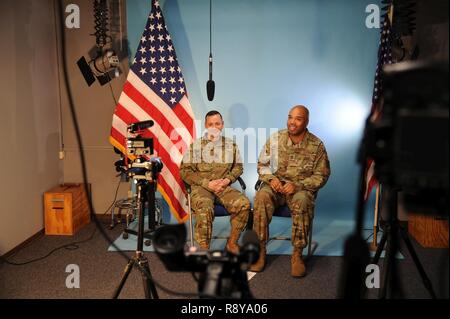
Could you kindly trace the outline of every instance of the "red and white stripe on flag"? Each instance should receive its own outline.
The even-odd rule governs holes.
[[[185,221],[188,215],[184,185],[179,173],[179,167],[184,153],[195,138],[195,118],[187,96],[186,90],[171,38],[167,30],[158,1],[153,1],[151,11],[139,45],[113,116],[110,139],[110,143],[126,154],[127,125],[147,120],[154,120],[154,125],[146,130],[143,136],[153,138],[154,150],[154,155],[160,158],[164,165],[158,177],[158,190],[167,202],[174,217],[180,222]]]

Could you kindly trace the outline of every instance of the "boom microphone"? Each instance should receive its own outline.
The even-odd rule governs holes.
[[[211,101],[214,99],[215,87],[215,83],[212,79],[212,65],[213,61],[212,59],[212,55],[210,52],[209,59],[209,79],[207,82],[207,96],[209,101]]]

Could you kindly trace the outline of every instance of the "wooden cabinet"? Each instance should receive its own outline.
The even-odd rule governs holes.
[[[62,184],[44,193],[45,228],[45,235],[73,235],[77,232],[84,226],[90,223],[90,219],[88,203],[86,194],[84,190],[84,184]]]
[[[436,216],[417,214],[410,213],[409,217],[408,226],[408,230],[411,235],[424,247],[437,248],[447,248],[449,239],[449,229],[448,218],[441,218]]]

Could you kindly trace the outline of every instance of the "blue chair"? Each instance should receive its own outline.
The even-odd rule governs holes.
[[[193,216],[191,206],[191,200],[190,196],[191,192],[191,188],[189,184],[185,183],[185,187],[187,192],[187,197],[189,214],[190,230],[190,246],[193,247],[194,245],[194,229]],[[225,209],[225,207],[218,202],[217,202],[215,203],[214,204],[214,217],[223,217],[230,216],[229,212]],[[246,185],[242,178],[238,177],[237,181],[238,181],[242,190],[242,192],[245,196]],[[213,234],[212,239],[228,239],[228,237],[214,236]]]
[[[308,242],[308,251],[306,257],[310,257],[318,247],[318,243],[312,241],[313,225],[313,218],[310,222],[310,226]],[[291,218],[291,213],[287,205],[281,205],[276,208],[273,214],[273,217]],[[291,236],[286,236],[282,234],[270,236],[270,224],[269,226],[269,234],[268,243],[273,240],[286,240],[291,241]],[[255,191],[259,191],[263,183],[260,179],[255,185]]]

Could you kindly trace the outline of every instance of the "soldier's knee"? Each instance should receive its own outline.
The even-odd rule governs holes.
[[[242,196],[240,197],[231,203],[230,208],[229,206],[230,213],[234,214],[237,213],[247,213],[250,209],[250,201],[244,196]]]
[[[255,197],[255,204],[256,202],[261,203],[270,203],[271,201],[271,194],[264,190],[260,190],[256,192]]]
[[[302,190],[304,191],[299,191],[294,194],[293,199],[299,201],[309,201],[313,199],[313,195],[310,192],[306,191]]]
[[[242,202],[242,210],[249,211],[251,207],[249,199],[245,197],[243,197]]]
[[[292,211],[301,212],[307,211],[313,208],[314,204],[314,200],[313,195],[308,192],[302,191],[295,193],[292,199],[291,205],[291,209]]]
[[[212,211],[214,207],[214,203],[211,199],[207,198],[199,198],[195,200],[192,200],[192,206],[194,210],[203,210],[203,209]]]

